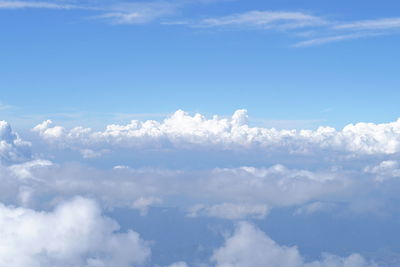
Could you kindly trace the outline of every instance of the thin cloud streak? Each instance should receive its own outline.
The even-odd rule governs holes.
[[[356,33],[352,34],[349,34],[332,36],[319,38],[312,39],[300,42],[297,43],[292,46],[294,47],[307,47],[320,45],[329,43],[342,41],[347,40],[357,39],[381,35],[383,34],[375,33]]]
[[[106,13],[95,17],[99,19],[104,19],[108,21],[112,24],[143,24],[148,23],[160,18],[168,16],[173,15],[180,6],[180,5],[170,2],[165,2],[160,1],[160,2],[134,3],[116,5],[109,7]]]
[[[85,7],[75,5],[63,4],[54,3],[48,2],[38,2],[18,1],[0,1],[0,9],[26,9],[30,8],[41,9],[62,9],[66,10],[75,9],[82,9]]]
[[[242,29],[254,29],[278,31],[283,31],[297,38],[303,38],[291,47],[307,47],[321,45],[334,42],[393,34],[397,33],[396,29],[400,29],[400,18],[384,18],[372,20],[363,20],[351,22],[330,21],[322,17],[305,12],[297,11],[267,11],[253,10],[245,12],[216,17],[188,20],[184,17],[173,20],[179,10],[193,2],[183,1],[163,1],[141,2],[132,2],[128,3],[118,2],[108,5],[95,4],[86,2],[86,5],[80,4],[74,4],[62,3],[55,1],[22,1],[0,0],[0,9],[7,9],[11,10],[20,9],[42,9],[65,10],[72,10],[76,9],[98,11],[98,14],[88,17],[90,18],[103,21],[110,24],[123,25],[130,25],[147,24],[156,22],[162,25],[179,25],[194,28],[224,28],[228,27]],[[306,36],[300,36],[305,31],[312,32],[315,37],[311,38]],[[164,19],[169,17],[173,19],[167,21]]]
[[[380,30],[393,29],[400,28],[400,18],[382,18],[384,19],[369,20],[357,21],[352,23],[342,24],[338,25],[333,28],[337,29],[341,29],[372,30]]]
[[[251,11],[243,13],[225,16],[221,17],[205,19],[194,25],[196,26],[211,27],[238,26],[259,27],[269,29],[273,28],[278,29],[291,29],[307,27],[314,26],[318,26],[326,24],[326,21],[321,18],[303,13],[299,12],[266,11]]]

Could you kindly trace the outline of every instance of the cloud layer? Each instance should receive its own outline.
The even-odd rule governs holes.
[[[52,126],[52,122],[48,120],[34,127],[33,131],[51,144],[57,144],[63,147],[68,146],[72,148],[102,150],[110,147],[150,148],[188,147],[199,146],[213,146],[218,145],[220,149],[252,149],[256,148],[294,153],[308,154],[323,150],[338,152],[360,154],[392,154],[400,152],[400,120],[386,124],[360,123],[347,125],[340,131],[330,127],[321,127],[314,131],[310,130],[279,130],[248,126],[248,118],[246,110],[238,110],[229,118],[223,118],[216,116],[209,120],[200,114],[191,115],[181,110],[179,110],[162,122],[152,121],[140,121],[134,120],[126,125],[108,125],[104,131],[95,132],[88,128],[78,127],[68,130],[61,126]]]
[[[107,266],[111,265],[128,266],[146,261],[150,254],[149,246],[133,232],[120,233],[114,221],[101,215],[99,206],[111,210],[115,208],[134,209],[141,216],[147,216],[149,208],[156,206],[173,206],[185,212],[187,221],[213,217],[223,221],[264,220],[275,210],[291,208],[294,218],[314,215],[322,212],[338,216],[356,216],[360,214],[387,216],[396,213],[400,182],[399,145],[399,121],[384,124],[360,123],[349,125],[340,130],[322,126],[316,130],[278,130],[250,126],[246,110],[238,110],[232,116],[207,118],[199,114],[191,115],[179,110],[162,121],[133,121],[126,125],[107,125],[104,131],[94,131],[86,127],[65,128],[46,121],[33,128],[34,136],[31,142],[23,141],[5,121],[1,125],[2,161],[0,165],[0,202],[4,203],[1,207],[1,234],[12,246],[0,258],[9,266]],[[273,263],[279,266],[369,266],[366,260],[357,254],[342,258],[324,253],[319,261],[306,262],[296,247],[280,246],[251,224],[239,223],[234,234],[226,240],[225,245],[215,251],[212,259],[215,266],[264,266]],[[209,165],[196,168],[196,163],[168,161],[176,153],[202,161],[210,161]],[[133,167],[130,160],[144,157],[150,152],[143,167]],[[123,164],[104,166],[108,158],[117,157]],[[68,247],[63,247],[55,241],[55,236],[72,236],[62,241]],[[35,227],[33,236],[26,235],[25,224]],[[54,229],[54,236],[43,237],[45,229]],[[256,159],[266,157],[270,162],[246,161],[246,158]],[[48,210],[56,203],[61,203],[54,211],[40,212],[34,210]],[[175,266],[185,266],[186,263],[175,260]],[[159,167],[158,161],[166,161],[166,167]],[[68,159],[59,155],[72,152]],[[126,252],[129,246],[138,253]],[[245,166],[243,162],[258,163]],[[63,221],[69,224],[63,228]]]

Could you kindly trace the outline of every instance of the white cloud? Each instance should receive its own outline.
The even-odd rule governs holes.
[[[293,47],[304,47],[320,45],[329,43],[342,41],[347,40],[359,39],[361,38],[372,37],[380,35],[382,35],[381,33],[363,32],[357,32],[359,33],[344,34],[336,35],[325,37],[321,37],[304,41],[299,42],[293,45]]]
[[[207,207],[203,205],[196,205],[190,208],[188,212],[188,217],[207,216],[216,217],[218,218],[234,220],[241,219],[252,218],[259,219],[263,219],[267,215],[269,210],[267,205],[257,204],[251,205],[253,204],[246,204],[242,203],[238,204],[232,203],[223,203],[221,204],[217,204],[210,207]]]
[[[46,121],[36,126],[33,131],[38,133],[43,139],[63,146],[76,147],[97,151],[111,146],[115,148],[163,148],[172,146],[176,148],[185,148],[207,146],[211,145],[222,150],[238,148],[250,150],[255,148],[267,151],[273,150],[288,153],[300,153],[307,154],[325,150],[363,155],[384,154],[392,154],[400,152],[400,119],[394,122],[381,124],[367,123],[360,123],[347,125],[340,132],[330,127],[321,127],[314,131],[310,130],[280,130],[256,127],[250,127],[247,122],[247,114],[245,110],[239,110],[234,113],[231,118],[222,118],[215,116],[210,120],[200,114],[190,115],[183,111],[179,110],[162,122],[149,120],[143,122],[135,120],[126,125],[108,125],[103,132],[95,132],[88,128],[78,127],[68,130],[60,126],[51,127],[51,121]]]
[[[358,172],[334,171],[314,171],[289,169],[281,165],[276,165],[269,168],[255,168],[251,167],[216,169],[192,171],[157,169],[134,169],[128,168],[105,170],[96,169],[76,164],[51,164],[45,161],[34,161],[2,168],[0,200],[4,202],[35,205],[40,203],[41,199],[53,200],[70,198],[75,195],[80,195],[93,197],[107,207],[113,207],[117,206],[138,209],[144,216],[149,207],[163,203],[167,205],[169,200],[177,196],[183,199],[180,204],[181,208],[187,209],[192,207],[188,215],[197,216],[210,216],[229,219],[254,218],[263,218],[268,214],[269,208],[301,205],[314,201],[334,201],[339,199],[344,203],[351,203],[353,197],[360,198],[365,190],[374,188],[374,181],[370,179],[368,174],[363,180]],[[193,207],[193,200],[201,206]],[[363,187],[360,191],[360,183]]]
[[[91,17],[94,18],[103,19],[115,24],[140,24],[152,22],[156,19],[173,14],[180,5],[177,3],[166,1],[138,2],[134,2],[130,3],[126,2],[118,2],[111,5],[104,4],[87,1],[82,1],[78,4],[73,4],[63,3],[59,1],[10,1],[0,0],[0,9],[43,9],[66,10],[80,9],[100,12],[104,13]]]
[[[400,166],[398,162],[394,160],[385,160],[374,166],[367,166],[364,170],[365,172],[370,173],[376,175],[376,180],[381,182],[388,179],[396,177],[400,177]]]
[[[333,204],[329,203],[320,202],[316,201],[318,202],[313,202],[300,207],[297,209],[296,210],[294,214],[296,215],[300,215],[304,214],[307,215],[319,212],[327,211],[331,210],[334,206]]]
[[[53,127],[48,120],[35,127],[34,131],[48,143],[39,145],[56,164],[43,160],[35,160],[9,166],[0,166],[2,172],[0,201],[32,207],[40,206],[42,199],[53,200],[70,198],[75,195],[93,197],[107,207],[125,207],[138,209],[144,216],[149,207],[162,203],[168,205],[169,201],[179,196],[181,208],[186,210],[196,204],[201,205],[191,211],[192,216],[210,216],[229,219],[262,218],[268,215],[268,209],[285,206],[300,207],[298,212],[304,214],[320,211],[321,205],[311,203],[324,203],[324,209],[339,201],[344,208],[356,201],[360,210],[368,206],[370,195],[383,203],[390,200],[392,195],[382,194],[386,188],[396,184],[396,179],[386,179],[397,175],[398,169],[393,162],[399,150],[399,121],[383,124],[361,123],[346,126],[341,132],[327,126],[314,130],[280,130],[252,127],[248,126],[248,117],[243,109],[226,118],[215,116],[210,120],[199,114],[191,116],[180,110],[162,122],[152,121],[133,121],[127,125],[108,125],[106,130],[97,132],[87,128],[77,127],[70,130],[60,126]],[[62,154],[65,150],[74,149],[80,152],[88,148],[92,152],[111,151],[107,159],[117,156],[128,161],[111,163],[109,168],[95,168],[76,163],[62,163],[49,148],[54,148]],[[209,152],[229,151],[223,161],[214,160],[204,169],[193,168],[183,161],[183,165],[173,163],[172,167],[156,167],[159,161],[173,153],[185,150],[189,156],[198,153],[200,147],[203,153],[199,153],[196,160],[208,160]],[[234,167],[250,157],[256,159],[260,157],[269,157],[271,162],[259,167]],[[133,154],[139,159],[149,150],[158,157],[145,159],[145,168],[133,168],[128,165]],[[7,141],[16,139],[11,130],[6,130]],[[103,164],[104,160],[91,158],[89,164],[96,160]],[[226,168],[218,167],[221,163],[232,167]],[[285,160],[285,165],[275,163]],[[231,154],[236,154],[237,158],[231,158]],[[378,188],[376,182],[383,182]]]
[[[223,246],[215,250],[211,260],[216,263],[215,267],[245,267],[250,266],[257,267],[274,266],[297,267],[361,267],[376,266],[375,264],[367,262],[363,257],[358,254],[353,254],[347,257],[343,258],[334,255],[324,254],[321,260],[309,263],[305,263],[296,246],[294,247],[282,246],[278,244],[271,239],[263,232],[250,223],[242,222],[237,224],[235,231],[232,236],[228,237]]]
[[[27,8],[48,9],[64,9],[64,10],[81,8],[83,8],[75,5],[63,4],[59,2],[52,2],[32,1],[0,1],[0,9],[20,9]]]
[[[12,131],[11,127],[8,123],[4,121],[0,121],[0,162],[7,163],[22,161],[31,158],[30,149],[31,144],[28,142],[22,140],[16,133]]]
[[[158,198],[154,197],[140,197],[134,201],[131,207],[140,211],[140,213],[142,216],[147,215],[148,210],[151,205],[159,204],[162,203],[162,200]]]
[[[163,1],[156,1],[152,2],[141,2],[123,3],[114,5],[108,8],[107,12],[103,14],[95,17],[97,18],[107,20],[114,24],[139,24],[148,23],[160,18],[168,16],[174,14],[179,7],[178,3]]]
[[[214,18],[210,18],[202,20],[201,22],[196,25],[201,26],[213,27],[230,26],[237,26],[258,27],[266,29],[291,29],[323,25],[327,23],[321,18],[315,16],[300,12],[267,11],[250,11],[244,13]]]
[[[150,254],[150,250],[147,244],[142,240],[136,232],[117,233],[119,228],[117,223],[109,218],[102,216],[99,208],[94,201],[82,198],[76,198],[70,201],[60,204],[51,212],[40,212],[29,209],[4,206],[0,204],[0,266],[25,267],[25,266],[36,267],[55,266],[60,267],[64,266],[89,267],[111,266],[128,267],[141,264],[147,260]]]
[[[11,172],[15,174],[18,178],[23,179],[35,179],[34,175],[32,174],[32,170],[36,168],[40,168],[44,167],[51,166],[53,165],[51,161],[45,160],[32,160],[34,161],[23,162],[25,163],[12,165],[9,168]]]
[[[380,18],[382,19],[368,20],[358,21],[347,23],[338,24],[338,25],[333,28],[337,29],[356,30],[379,30],[396,29],[400,29],[400,18]]]

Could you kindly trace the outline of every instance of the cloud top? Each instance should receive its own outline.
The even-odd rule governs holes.
[[[320,127],[316,130],[280,130],[256,127],[251,127],[248,123],[247,110],[238,110],[229,118],[213,116],[210,120],[198,113],[192,116],[181,110],[179,110],[161,122],[151,120],[145,121],[132,120],[128,125],[108,125],[104,131],[95,132],[88,128],[78,127],[68,130],[61,126],[53,126],[51,121],[45,121],[32,129],[37,135],[51,143],[65,146],[96,150],[115,147],[134,148],[142,147],[163,148],[171,147],[180,148],[189,148],[205,146],[213,146],[222,150],[238,148],[247,149],[254,149],[276,150],[291,153],[312,153],[325,150],[361,155],[384,154],[392,154],[400,152],[400,119],[394,122],[381,124],[365,123],[349,124],[339,131],[330,127]]]

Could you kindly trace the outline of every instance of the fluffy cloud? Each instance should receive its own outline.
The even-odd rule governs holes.
[[[214,251],[212,261],[216,263],[216,267],[243,267],[252,266],[257,267],[274,266],[297,267],[370,267],[377,265],[368,262],[358,254],[353,254],[344,258],[328,254],[324,254],[320,261],[305,263],[296,246],[294,247],[280,246],[271,239],[263,232],[250,223],[244,222],[240,222],[237,226],[233,235],[227,238],[223,246]]]
[[[30,158],[30,143],[22,140],[20,138],[16,133],[12,131],[11,127],[8,123],[4,121],[0,121],[0,162],[6,163],[22,161]]]
[[[225,150],[238,148],[247,150],[254,149],[262,149],[270,152],[275,151],[291,154],[295,153],[310,154],[326,151],[349,153],[359,155],[392,154],[400,152],[400,119],[394,122],[381,124],[361,123],[347,125],[340,132],[330,127],[321,127],[314,131],[310,130],[281,130],[253,127],[249,127],[247,112],[243,110],[238,110],[229,118],[223,118],[215,116],[210,120],[199,114],[191,116],[186,112],[179,110],[162,122],[150,120],[142,122],[135,120],[126,125],[108,125],[104,131],[96,132],[88,128],[78,127],[68,130],[61,126],[52,126],[52,122],[48,120],[36,126],[33,130],[41,137],[51,143],[73,148],[97,150],[107,149],[126,148],[136,149],[141,148],[156,148],[160,149],[173,148],[189,148],[211,146],[215,149]]]
[[[150,250],[146,243],[142,240],[136,232],[117,233],[119,227],[117,223],[111,219],[101,215],[100,209],[94,201],[83,198],[76,198],[70,201],[60,204],[51,212],[40,212],[30,209],[11,207],[0,205],[0,266],[22,267],[27,266],[55,266],[59,267],[66,266],[98,267],[103,266],[118,266],[125,267],[134,266],[144,263],[150,254]]]

